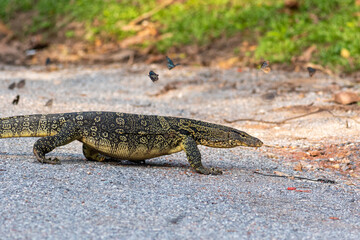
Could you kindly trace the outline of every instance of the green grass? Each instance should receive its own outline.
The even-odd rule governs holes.
[[[178,1],[154,14],[148,21],[152,21],[163,36],[161,40],[152,42],[148,40],[143,45],[154,45],[160,53],[166,53],[170,48],[175,47],[179,49],[185,45],[210,45],[214,39],[224,36],[232,36],[240,33],[244,39],[258,44],[258,46],[254,52],[247,52],[246,55],[252,56],[255,62],[264,59],[279,63],[291,63],[291,59],[295,56],[300,56],[309,46],[316,45],[317,49],[313,55],[311,61],[336,70],[349,72],[360,69],[360,7],[355,5],[355,0],[299,0],[300,8],[294,11],[285,10],[283,0],[190,0],[186,1]],[[56,23],[66,18],[72,21],[84,22],[86,27],[85,40],[92,41],[96,38],[119,41],[135,34],[136,30],[126,31],[121,28],[141,14],[145,13],[158,6],[161,1],[153,0],[121,0],[61,0],[0,0],[0,18],[7,22],[16,17],[17,13],[21,11],[37,11],[31,25],[26,28],[25,34],[54,30]],[[346,49],[351,53],[349,58],[341,57],[341,49]],[[73,37],[75,32],[67,31],[65,36]],[[233,51],[238,53],[239,49]]]

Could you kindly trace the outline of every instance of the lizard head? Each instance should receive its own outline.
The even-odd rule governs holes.
[[[261,147],[264,143],[260,140],[250,135],[245,132],[241,131],[231,128],[227,128],[223,129],[212,129],[205,134],[203,134],[199,141],[200,144],[211,147],[224,148],[230,148],[238,146],[257,147]]]

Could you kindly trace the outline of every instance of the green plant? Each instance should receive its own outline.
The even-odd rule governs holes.
[[[166,53],[170,48],[175,47],[179,49],[185,45],[211,46],[215,39],[225,36],[229,37],[240,33],[243,38],[258,45],[254,53],[245,53],[254,57],[255,62],[265,58],[272,62],[289,63],[294,56],[299,56],[308,48],[313,45],[317,47],[311,58],[312,62],[324,65],[339,70],[352,71],[360,69],[360,12],[360,6],[356,5],[354,0],[298,0],[299,8],[295,10],[286,9],[283,0],[189,0],[187,1],[177,1],[155,13],[145,20],[156,26],[161,36],[159,40],[153,41],[146,39],[140,46],[146,47],[152,45],[156,47],[159,52]],[[137,33],[136,28],[123,28],[133,20],[157,7],[160,1],[154,0],[61,0],[0,0],[0,17],[5,23],[15,18],[18,12],[31,11],[36,14],[24,34],[54,31],[58,28],[65,26],[58,23],[72,20],[85,23],[86,29],[84,40],[91,41],[98,38],[120,41]],[[349,56],[341,56],[341,49],[345,49],[349,52]],[[72,37],[75,33],[71,31],[65,31],[66,37]],[[234,54],[239,54],[240,49],[234,49]]]

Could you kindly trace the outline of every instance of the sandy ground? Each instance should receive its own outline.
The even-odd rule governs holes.
[[[261,139],[267,145],[259,149],[246,148],[220,149],[200,147],[205,165],[223,168],[224,174],[220,176],[204,176],[194,173],[190,168],[183,152],[150,160],[146,166],[125,162],[97,163],[85,161],[81,153],[81,144],[77,142],[58,148],[48,155],[62,159],[62,165],[55,166],[36,163],[31,151],[35,138],[12,139],[1,139],[0,158],[0,235],[5,238],[38,239],[48,238],[59,239],[119,238],[134,239],[193,239],[197,238],[248,239],[335,239],[356,239],[360,236],[359,167],[360,145],[359,141],[360,125],[358,105],[342,106],[331,102],[334,93],[345,90],[358,91],[358,85],[349,80],[332,77],[318,73],[311,79],[306,72],[292,73],[271,71],[268,75],[255,70],[237,69],[224,70],[204,68],[178,67],[170,71],[163,66],[101,66],[61,69],[53,72],[41,67],[28,69],[4,66],[0,67],[0,117],[28,114],[100,110],[175,116],[193,118],[235,127]],[[151,69],[160,74],[160,80],[154,83],[146,76]],[[25,87],[9,90],[8,85],[26,78]],[[20,95],[19,105],[11,104],[16,95]],[[318,179],[333,180],[335,184],[316,181]],[[53,99],[52,107],[44,106],[49,99]],[[297,179],[293,176],[307,178],[315,181]],[[286,119],[311,113],[293,120]],[[249,119],[245,121],[228,122],[237,119]]]

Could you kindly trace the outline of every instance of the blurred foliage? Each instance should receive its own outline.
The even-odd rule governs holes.
[[[155,25],[161,36],[154,42],[145,41],[143,46],[155,45],[159,52],[165,53],[172,47],[180,48],[185,45],[211,45],[214,39],[225,36],[229,37],[241,33],[241,38],[258,44],[254,52],[246,52],[246,55],[251,55],[255,60],[266,59],[272,62],[289,63],[294,56],[300,56],[306,49],[315,44],[317,48],[310,61],[336,69],[352,71],[360,68],[360,7],[352,0],[297,0],[298,8],[292,9],[286,8],[284,0],[188,0],[186,1],[177,1],[153,14],[148,20]],[[76,21],[85,23],[86,29],[85,40],[92,41],[98,38],[119,41],[137,33],[136,29],[124,30],[124,26],[142,14],[146,13],[157,7],[165,1],[155,0],[39,0],[0,0],[0,16],[5,22],[9,22],[20,12],[32,11],[36,12],[30,25],[25,29],[25,33],[35,33],[59,27],[58,22]],[[349,56],[340,55],[344,49],[350,52]],[[68,31],[65,36],[73,38],[74,32]],[[233,51],[238,52],[239,48]]]

